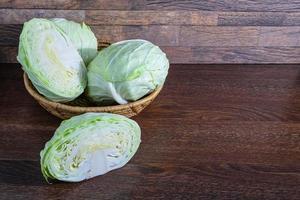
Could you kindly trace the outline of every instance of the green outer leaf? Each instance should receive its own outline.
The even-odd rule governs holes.
[[[97,39],[92,31],[89,26],[88,26],[84,23],[81,24],[61,18],[53,18],[55,19],[51,19],[71,40],[83,59],[86,65],[88,65],[92,59],[94,59],[97,54]]]
[[[87,96],[91,98],[94,101],[100,104],[104,101],[111,100],[123,105],[129,101],[135,101],[156,89],[158,87],[163,85],[168,73],[169,63],[165,53],[157,46],[148,41],[135,39],[137,40],[127,40],[115,43],[99,52],[98,56],[88,65],[88,85],[86,91]]]

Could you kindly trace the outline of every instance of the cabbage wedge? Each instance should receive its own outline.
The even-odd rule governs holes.
[[[64,32],[57,27],[54,23],[48,20],[34,18],[24,24],[19,43],[19,50],[17,59],[22,66],[35,88],[48,99],[58,102],[67,102],[72,100],[79,96],[85,89],[87,81],[85,64],[71,41]]]
[[[51,19],[71,40],[81,56],[87,66],[91,60],[97,55],[97,40],[94,34],[91,30],[90,27],[83,23],[82,24],[71,21],[61,18],[53,18],[55,19]]]
[[[122,167],[131,159],[138,149],[140,142],[141,132],[140,128],[136,122],[123,116],[114,114],[104,113],[87,113],[82,115],[76,116],[68,120],[63,121],[55,133],[51,140],[46,143],[45,148],[40,152],[41,160],[41,170],[46,180],[49,182],[54,179],[69,182],[77,182],[107,173],[112,170]]]

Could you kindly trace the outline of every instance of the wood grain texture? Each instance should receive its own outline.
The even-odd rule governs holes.
[[[221,27],[215,27],[187,26],[183,26],[180,28],[179,39],[179,46],[240,46],[259,46],[263,47],[276,46],[299,46],[299,41],[300,27],[295,26],[293,27],[227,27],[229,26]]]
[[[103,0],[50,0],[42,0],[38,1],[26,0],[2,0],[0,3],[0,8],[24,8],[45,9],[98,9],[113,9],[117,10],[124,9],[129,9],[130,7],[130,2],[133,0],[109,0],[111,1]]]
[[[155,43],[160,46],[164,46],[172,45],[176,46],[178,43],[179,26],[158,26],[152,25],[154,26],[90,26],[98,39],[98,42],[115,42],[127,39],[135,39],[139,38],[149,40]],[[22,25],[0,25],[0,46],[18,46],[19,40],[19,36],[22,29]]]
[[[114,26],[91,26],[91,27],[100,43],[102,41],[116,42],[122,40],[139,38],[148,40],[160,46],[175,46],[186,47],[193,46],[210,47],[214,46],[219,47],[248,46],[273,47],[271,46],[294,47],[300,45],[299,37],[300,33],[300,27],[296,26],[290,27],[254,27],[250,26],[244,27],[232,27],[226,26],[222,27],[216,26],[160,26],[156,25],[142,26]],[[0,46],[17,46],[20,33],[22,29],[22,25],[0,25]]]
[[[155,11],[131,11],[109,10],[57,10],[27,9],[0,9],[1,24],[22,24],[27,21],[33,18],[57,18],[62,17],[71,20],[79,22],[85,21],[84,22],[90,25],[217,25],[218,21],[218,14],[214,12],[198,11],[163,11],[159,12]]]
[[[1,46],[0,49],[0,63],[15,63],[17,62],[16,57],[18,52],[18,48],[16,47],[5,46]]]
[[[85,11],[81,10],[49,10],[29,9],[0,9],[0,14],[1,24],[22,24],[27,21],[33,18],[65,18],[71,20],[80,22],[85,20]]]
[[[283,46],[265,47],[238,46],[230,47],[203,47],[199,46],[197,47],[161,47],[166,53],[172,64],[173,63],[187,63],[191,64],[204,63],[208,63],[212,64],[217,63],[238,63],[242,64],[249,63],[247,64],[256,63],[295,63],[295,64],[300,63],[300,47],[281,47]]]
[[[190,26],[183,26],[180,30],[180,35],[179,46],[258,46],[258,38],[260,37],[259,32],[259,28],[255,27],[212,27]]]
[[[258,41],[258,45],[261,46],[299,46],[300,44],[300,37],[299,39],[300,31],[300,27],[291,27],[287,28],[277,27],[265,27],[260,29],[260,35]]]
[[[150,41],[160,46],[177,46],[179,41],[179,32],[180,26],[159,26],[151,25],[149,26],[93,26],[91,27],[95,34],[98,39],[98,42],[115,42],[128,39],[145,39]]]
[[[284,199],[295,200],[300,198],[300,153],[300,98],[299,91],[300,87],[299,66],[293,65],[172,65],[165,87],[158,98],[147,109],[134,119],[139,123],[142,129],[142,143],[136,155],[125,167],[85,182],[73,184],[61,183],[49,185],[44,181],[40,172],[39,153],[45,142],[50,139],[60,121],[42,109],[25,91],[22,80],[22,71],[20,65],[1,64],[0,71],[1,110],[0,115],[0,199],[145,199]]]
[[[286,12],[295,11],[300,11],[300,2],[296,0],[264,0],[260,1],[244,0],[215,0],[207,1],[185,0],[178,0],[174,1],[164,0],[141,0],[137,1],[133,0],[112,0],[108,1],[102,0],[68,0],[64,1],[58,0],[42,0],[38,1],[26,0],[2,0],[0,3],[0,8],[23,8],[66,9],[93,9],[108,10],[112,9],[117,10],[198,10],[221,11],[288,11]]]
[[[166,52],[168,58],[171,63],[180,64],[184,63],[189,64],[206,63],[210,64],[219,63],[242,63],[240,64],[247,63],[249,64],[254,63],[262,63],[266,64],[279,63],[277,64],[284,63],[296,64],[300,63],[300,48],[298,47],[256,47],[183,47],[161,46],[162,50]],[[15,47],[4,46],[0,48],[0,63],[17,63],[16,56],[19,48]]]
[[[84,22],[90,25],[182,25],[205,26],[283,26],[300,26],[300,12],[295,12],[290,13],[284,12],[233,12],[211,11],[190,11],[176,10],[172,11],[164,10],[160,11],[152,10],[141,11],[111,10],[59,10],[49,9],[45,10],[41,9],[0,9],[0,16],[2,20],[1,24],[21,24],[35,17],[38,18],[55,18],[60,17],[79,22],[85,21]]]
[[[288,12],[218,12],[218,25],[221,26],[299,26],[300,22],[300,13],[298,12],[286,13]]]
[[[198,10],[221,11],[262,11],[260,12],[269,11],[300,11],[300,2],[296,0],[285,0],[287,1],[279,0],[263,0],[259,1],[247,0],[212,0],[208,1],[186,0],[178,0],[174,1],[164,0],[144,0],[140,1],[133,1],[132,6],[131,4],[131,9],[136,10],[147,10],[151,9],[156,10]]]
[[[22,25],[0,25],[0,46],[18,46],[19,41],[19,37],[22,29]]]
[[[47,18],[62,17],[79,22],[85,21],[92,28],[100,42],[116,42],[122,40],[139,38],[149,40],[166,50],[172,63],[299,63],[300,29],[300,0],[264,0],[260,1],[244,0],[235,1],[231,0],[205,1],[183,0],[170,1],[164,0],[114,0],[106,1],[102,0],[90,1],[77,0],[73,1],[52,0],[48,1],[16,0],[5,0],[0,2],[0,47],[1,62],[16,62],[16,49],[23,22],[35,17],[43,17]]]
[[[286,26],[300,26],[300,12],[294,12],[290,13],[284,12],[235,12],[213,11],[189,11],[177,10],[173,11],[163,10],[159,11],[155,10],[138,11],[132,10],[134,11],[98,10],[85,10],[86,15],[85,20],[88,24],[99,25],[174,25],[211,26]]]
[[[155,11],[122,11],[110,10],[106,11],[100,10],[86,10],[86,15],[85,20],[88,24],[99,25],[217,25],[218,21],[218,15],[216,12],[196,11],[159,11],[161,12]]]

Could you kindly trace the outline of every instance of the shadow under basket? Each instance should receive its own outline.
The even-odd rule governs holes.
[[[157,88],[155,91],[137,101],[122,105],[102,106],[93,106],[85,97],[80,97],[71,102],[66,103],[62,103],[54,102],[45,98],[45,97],[38,93],[34,87],[25,72],[23,75],[25,87],[29,93],[42,107],[52,114],[62,119],[65,119],[88,112],[105,112],[118,114],[130,117],[137,115],[139,113],[146,107],[156,98],[160,91],[161,91],[162,87]]]

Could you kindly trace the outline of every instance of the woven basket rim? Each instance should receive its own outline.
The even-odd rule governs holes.
[[[26,73],[24,71],[23,75],[24,83],[26,89],[32,97],[33,97],[37,100],[45,104],[50,105],[53,107],[71,111],[74,112],[100,112],[111,111],[115,111],[127,108],[131,108],[145,103],[152,100],[158,95],[161,90],[163,86],[161,86],[145,97],[134,102],[130,102],[130,103],[122,105],[102,106],[94,106],[90,107],[78,106],[67,105],[62,103],[52,101],[47,99],[36,91],[33,86]]]

